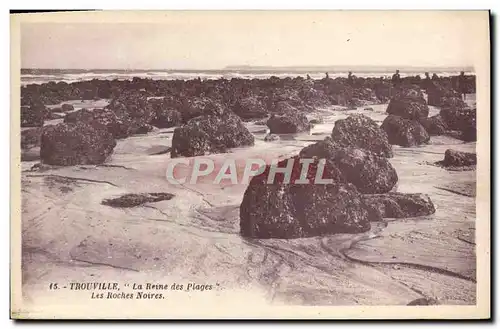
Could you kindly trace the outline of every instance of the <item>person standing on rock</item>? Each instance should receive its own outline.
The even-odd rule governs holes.
[[[430,72],[425,72],[425,79],[423,85],[423,86],[427,93],[430,88],[432,83],[429,73]]]
[[[328,79],[329,79],[329,75],[327,71],[325,74],[325,78]]]
[[[461,72],[458,78],[458,91],[460,92],[462,100],[464,100],[465,102],[467,90],[467,84],[466,77],[464,71],[461,71]]]
[[[311,80],[311,78],[309,74],[307,74],[306,78],[307,80]]]
[[[432,80],[438,80],[439,78],[437,74],[435,72],[432,77]]]
[[[348,82],[351,86],[353,84],[354,80],[354,76],[353,76],[351,71],[349,71],[348,74]]]
[[[399,72],[399,70],[396,70],[396,72],[392,77],[392,82],[393,86],[399,86],[399,85],[401,82],[401,78]]]

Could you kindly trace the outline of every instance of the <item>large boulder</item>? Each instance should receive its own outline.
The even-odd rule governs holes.
[[[337,145],[331,138],[328,137],[323,140],[302,149],[299,155],[304,158],[310,158],[315,157],[328,159],[334,163],[339,169],[347,181],[355,186],[362,193],[385,193],[390,191],[396,184],[398,180],[398,176],[396,171],[386,157],[379,156],[369,151],[352,147],[342,147]]]
[[[21,110],[20,114],[21,118],[21,127],[39,127],[43,126],[44,122],[49,116],[50,112],[42,103],[34,102],[30,105],[26,106],[21,106]]]
[[[396,115],[408,119],[413,120],[417,120],[427,118],[429,114],[429,108],[422,97],[423,102],[415,100],[414,98],[393,98],[390,102],[387,108],[386,113]]]
[[[467,107],[463,108],[455,107],[451,107],[447,108],[443,108],[440,112],[441,117],[443,118],[450,130],[455,130],[461,132],[461,139],[465,141],[475,141],[477,138],[476,113],[476,108],[471,108]]]
[[[422,216],[430,215],[435,213],[435,207],[429,196],[425,194],[419,193],[408,194],[395,192],[384,194],[367,194],[363,195],[363,199],[370,213],[370,218],[376,219],[381,218],[402,218]]]
[[[354,114],[345,119],[337,120],[332,131],[332,138],[339,146],[351,146],[367,150],[381,156],[389,157],[393,157],[392,147],[389,143],[387,134],[381,129],[375,121],[368,117],[361,114]]]
[[[235,114],[244,119],[257,119],[266,118],[268,114],[267,110],[264,106],[263,102],[255,96],[249,96],[236,100],[234,104],[231,109]]]
[[[154,114],[152,120],[151,118],[150,124],[156,127],[161,128],[168,128],[181,125],[182,121],[182,116],[180,112],[170,107],[168,102],[163,99],[153,99],[148,101],[148,105],[151,109]]]
[[[403,146],[404,147],[410,147],[428,143],[431,138],[423,126],[419,122],[393,115],[389,115],[383,122],[381,128],[387,133],[388,139],[390,144]]]
[[[461,152],[456,150],[451,149],[447,149],[445,152],[444,160],[440,161],[440,164],[446,167],[457,167],[472,166],[477,164],[477,158],[476,153],[465,152]]]
[[[40,155],[42,163],[46,164],[66,166],[86,164],[100,164],[104,162],[109,155],[113,152],[116,142],[112,135],[105,129],[100,128],[84,123],[69,124],[65,123],[48,126],[44,128],[41,138],[41,146]]]
[[[441,107],[446,99],[452,97],[457,98],[461,96],[454,90],[449,86],[444,85],[436,81],[432,81],[429,85],[427,89],[428,97],[428,101],[427,101],[429,105],[434,106]]]
[[[230,148],[245,146],[249,146],[254,144],[254,137],[244,125],[240,118],[232,113],[228,112],[220,116],[214,115],[201,116],[190,120],[188,123],[175,129],[173,135],[171,157],[189,157],[203,155],[213,153],[224,153]]]
[[[31,148],[40,146],[42,130],[42,127],[36,127],[34,128],[26,129],[21,131],[21,149],[29,149]]]
[[[434,116],[419,119],[419,122],[431,136],[440,135],[441,135],[445,134],[448,129],[447,125],[443,118],[439,114]]]
[[[126,116],[118,116],[113,110],[107,108],[103,109],[93,109],[95,110],[84,109],[73,112],[65,116],[64,123],[86,123],[100,129],[103,125],[107,131],[112,134],[113,138],[120,139],[125,138],[135,133],[134,128],[137,129],[137,127],[133,126],[133,122]]]
[[[279,238],[286,239],[317,236],[339,233],[356,233],[368,231],[370,227],[367,210],[363,202],[362,197],[353,185],[347,183],[338,169],[334,164],[327,160],[321,178],[333,180],[331,184],[317,184],[316,177],[320,162],[317,158],[310,164],[307,174],[307,184],[298,184],[296,180],[300,177],[302,166],[299,162],[300,157],[293,157],[293,168],[289,182],[284,181],[284,174],[278,173],[272,183],[268,183],[271,165],[267,166],[262,174],[253,177],[244,195],[240,208],[240,231],[242,236],[254,238]],[[278,163],[277,167],[286,167],[288,158]]]
[[[282,114],[273,114],[267,122],[271,134],[282,134],[297,133],[310,130],[310,125],[306,115],[298,111],[293,109],[288,109],[290,110],[283,111]]]

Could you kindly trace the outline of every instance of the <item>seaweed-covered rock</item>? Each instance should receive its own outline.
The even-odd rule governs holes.
[[[379,156],[369,151],[352,147],[342,147],[336,144],[331,138],[328,137],[323,140],[302,149],[299,155],[304,158],[310,158],[315,157],[328,159],[334,163],[348,182],[353,184],[362,193],[385,193],[390,191],[396,184],[398,180],[398,176],[396,171],[386,157]]]
[[[158,192],[154,193],[146,193],[136,194],[134,193],[126,194],[116,198],[105,199],[101,203],[105,205],[117,208],[127,208],[139,206],[146,203],[157,202],[173,199],[174,195],[170,193]]]
[[[271,134],[269,134],[265,136],[264,141],[275,141],[280,140],[280,139],[279,135]]]
[[[379,127],[375,121],[368,117],[361,114],[354,114],[345,119],[337,120],[332,131],[332,138],[339,146],[352,146],[370,151],[377,155],[388,157],[393,157],[392,147],[389,143],[387,134]]]
[[[299,157],[293,157],[293,169],[291,173],[289,182],[284,181],[284,174],[278,172],[275,178],[268,183],[271,166],[267,166],[262,174],[253,177],[244,195],[240,208],[240,231],[242,236],[256,238],[278,238],[287,239],[325,235],[339,233],[355,233],[364,232],[370,229],[368,214],[361,196],[354,186],[346,182],[338,169],[334,164],[326,160],[323,173],[320,178],[332,180],[327,184],[318,184],[316,178],[318,171],[320,160],[316,159],[310,164],[307,173],[307,181],[304,185],[298,183],[302,169]],[[277,164],[278,167],[286,167],[289,159],[285,159]]]
[[[43,126],[45,119],[47,119],[50,112],[42,103],[34,102],[30,105],[26,106],[21,106],[21,113],[20,111],[21,119],[21,127],[39,127]]]
[[[457,167],[472,166],[477,164],[477,158],[476,153],[464,152],[459,151],[451,149],[446,149],[444,159],[437,164],[447,167]]]
[[[419,122],[431,136],[442,135],[444,135],[448,129],[448,128],[443,118],[439,114],[431,117],[423,118],[419,119]]]
[[[423,118],[427,118],[429,114],[429,108],[422,97],[423,102],[417,101],[413,98],[393,98],[390,102],[387,108],[386,113],[396,115],[407,119],[414,120],[418,120]]]
[[[440,111],[440,115],[446,123],[449,129],[459,131],[461,132],[461,139],[465,141],[475,141],[477,138],[476,111],[476,108],[468,108],[470,107],[462,108],[451,108],[445,108]]]
[[[66,103],[61,105],[61,112],[67,112],[72,111],[74,110],[74,106],[72,104],[68,104]]]
[[[29,149],[31,148],[40,146],[42,130],[42,127],[35,127],[37,128],[32,128],[24,130],[21,131],[21,149]]]
[[[240,117],[244,119],[254,119],[267,118],[268,112],[261,100],[254,96],[250,96],[238,99],[231,108],[234,113]]]
[[[309,130],[310,129],[310,125],[307,118],[305,114],[301,113],[296,110],[288,110],[283,112],[281,115],[277,114],[273,114],[267,122],[271,134],[280,134],[297,133]]]
[[[363,199],[370,212],[370,216],[375,219],[382,218],[402,218],[422,216],[430,215],[435,213],[435,206],[428,195],[419,193],[408,194],[395,192],[391,192],[386,194],[367,194],[363,195]]]
[[[249,146],[254,144],[254,137],[244,125],[240,118],[229,112],[219,116],[213,115],[201,116],[190,120],[187,124],[175,129],[173,135],[171,157],[189,157],[203,155],[213,153],[224,153],[230,148],[245,146]]]
[[[88,124],[82,123],[71,124],[65,123],[55,125],[47,126],[43,129],[41,140],[41,145],[40,156],[43,164],[67,166],[85,164],[100,164],[104,162],[108,156],[112,153],[116,143],[113,137],[106,129],[98,128]]]
[[[150,124],[156,127],[161,128],[168,128],[181,125],[182,121],[182,116],[180,112],[170,107],[168,102],[163,99],[155,99],[149,101],[148,106],[152,107],[152,112],[154,113],[153,117],[150,122]]]
[[[431,138],[423,126],[419,122],[393,115],[389,115],[383,122],[381,128],[387,133],[388,139],[390,144],[403,146],[404,147],[410,147],[428,143]]]

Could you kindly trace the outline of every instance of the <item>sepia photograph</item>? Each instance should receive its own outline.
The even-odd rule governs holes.
[[[488,11],[105,11],[11,14],[11,319],[226,319],[230,318],[277,319],[485,319],[490,317],[490,17]]]

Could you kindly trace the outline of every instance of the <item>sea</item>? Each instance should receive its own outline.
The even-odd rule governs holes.
[[[272,70],[104,70],[100,69],[96,70],[89,70],[73,69],[69,70],[55,69],[21,69],[21,85],[38,84],[42,84],[52,81],[59,82],[61,81],[69,83],[96,79],[105,80],[130,80],[135,77],[156,80],[186,80],[198,78],[204,80],[225,78],[226,79],[238,78],[253,79],[264,79],[274,76],[281,78],[301,76],[305,78],[308,74],[313,79],[321,79],[325,77],[325,71]],[[357,72],[353,70],[353,74],[358,77],[383,77],[387,78],[391,77],[394,72],[387,71],[373,72]],[[420,76],[422,79],[425,75],[425,71],[400,71],[401,77],[410,76]],[[431,74],[435,73],[439,76],[444,76],[457,75],[460,71],[430,71]],[[342,77],[347,77],[348,71],[327,72],[331,78]],[[473,72],[467,72],[468,75]]]

